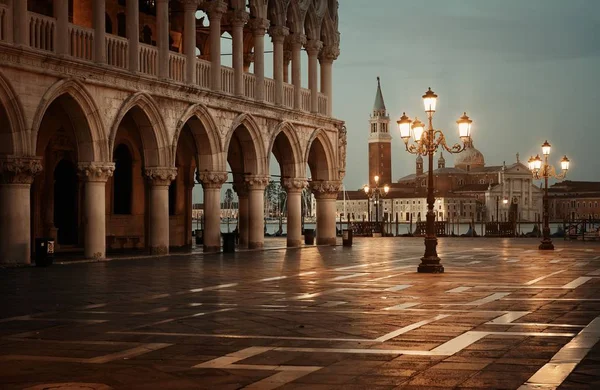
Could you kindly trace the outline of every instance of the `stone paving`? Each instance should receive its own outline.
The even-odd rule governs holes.
[[[599,244],[557,241],[555,252],[538,252],[536,239],[441,239],[438,249],[447,273],[432,275],[415,273],[423,248],[422,239],[405,238],[355,239],[354,247],[319,247],[212,255],[191,255],[0,270],[0,389],[94,389],[426,389],[437,388],[484,389],[599,389],[600,383],[600,248]]]

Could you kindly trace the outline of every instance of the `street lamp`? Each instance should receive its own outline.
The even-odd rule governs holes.
[[[368,199],[373,201],[375,205],[376,209],[376,227],[377,231],[375,232],[380,232],[379,221],[379,204],[380,198],[385,197],[388,193],[390,188],[386,183],[381,189],[379,186],[379,178],[377,174],[374,178],[375,187],[372,188],[367,185],[364,186],[363,189]]]
[[[458,153],[462,151],[470,144],[472,120],[464,113],[457,122],[462,145],[458,144],[448,146],[442,130],[435,130],[432,123],[432,119],[436,109],[437,95],[430,89],[422,96],[425,110],[427,114],[429,127],[425,130],[425,125],[416,118],[413,122],[403,113],[402,117],[397,121],[401,137],[405,143],[406,151],[412,154],[427,156],[429,160],[427,204],[428,208],[426,220],[425,253],[418,268],[418,272],[429,273],[443,273],[444,269],[436,252],[437,240],[435,229],[433,167],[433,157],[440,146],[450,153]],[[411,134],[415,141],[409,145]]]
[[[560,160],[562,173],[557,173],[554,167],[548,163],[548,157],[551,151],[551,146],[547,140],[542,144],[542,150],[544,159],[543,162],[539,155],[532,157],[528,160],[528,166],[532,173],[535,180],[544,180],[543,211],[543,238],[539,247],[540,250],[553,250],[554,246],[550,237],[549,218],[548,191],[548,178],[555,178],[560,180],[566,177],[567,172],[569,168],[570,162],[566,155]]]

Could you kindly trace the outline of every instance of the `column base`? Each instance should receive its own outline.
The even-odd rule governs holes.
[[[549,239],[547,240],[542,240],[540,245],[539,246],[539,250],[554,250],[554,246],[551,240]]]
[[[331,238],[321,238],[317,237],[317,245],[330,245],[335,246],[336,244],[336,239],[335,237]]]
[[[436,257],[435,259],[429,258],[422,258],[421,260],[421,264],[419,264],[417,272],[420,273],[444,273],[444,267],[439,263],[440,259]]]
[[[302,240],[298,239],[298,240],[288,238],[287,241],[287,247],[298,247],[302,246]]]
[[[150,247],[150,254],[153,255],[166,255],[170,252],[169,251],[167,246],[159,246],[155,247]]]
[[[105,253],[99,252],[97,252],[90,255],[85,255],[85,258],[91,260],[104,260],[106,257]]]
[[[203,246],[203,252],[208,253],[218,253],[221,251],[221,247],[219,246]]]
[[[248,249],[262,249],[264,246],[264,242],[249,242],[248,245]]]

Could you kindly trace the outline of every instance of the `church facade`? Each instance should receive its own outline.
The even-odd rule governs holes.
[[[204,250],[213,251],[220,249],[220,217],[221,185],[232,181],[239,200],[240,245],[256,249],[263,246],[263,191],[269,180],[269,159],[272,152],[281,167],[282,183],[288,194],[288,246],[301,245],[301,191],[309,185],[317,201],[317,243],[335,243],[335,202],[345,171],[346,133],[343,122],[332,117],[332,65],[339,54],[338,5],[337,0],[195,0],[0,1],[0,263],[29,263],[35,237],[52,237],[58,250],[80,250],[89,258],[103,259],[110,249],[140,249],[159,254],[192,245],[192,187],[201,184],[204,194]],[[265,77],[265,38],[273,41],[273,79]],[[221,35],[226,32],[232,37],[232,53],[221,53]],[[308,88],[303,88],[301,64],[308,55]],[[221,55],[233,54],[232,67],[221,66]]]
[[[543,193],[534,183],[531,172],[526,165],[521,162],[518,153],[513,164],[487,166],[483,154],[476,148],[472,139],[463,151],[456,155],[453,167],[447,167],[445,158],[441,151],[437,160],[437,168],[433,169],[436,219],[471,222],[472,221],[507,221],[511,219],[522,221],[536,221],[541,218]],[[428,173],[421,156],[416,156],[414,173],[401,178],[394,183],[391,178],[391,154],[378,153],[378,159],[372,157],[371,145],[391,145],[391,133],[381,131],[381,123],[389,123],[389,117],[384,104],[379,78],[373,110],[370,121],[369,154],[369,181],[375,173],[382,177],[389,172],[388,178],[379,183],[391,183],[389,194],[381,200],[378,208],[369,203],[365,194],[362,190],[350,191],[339,195],[337,209],[339,219],[342,215],[344,220],[376,220],[374,213],[379,212],[379,221],[405,222],[425,220],[427,209],[427,181]]]

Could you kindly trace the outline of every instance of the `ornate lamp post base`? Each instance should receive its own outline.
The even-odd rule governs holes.
[[[417,271],[420,273],[444,273],[444,268],[441,264],[441,259],[438,257],[436,249],[437,243],[437,237],[425,237],[425,253],[421,260]]]
[[[548,239],[544,238],[539,246],[539,250],[554,250],[554,246],[551,239]]]

